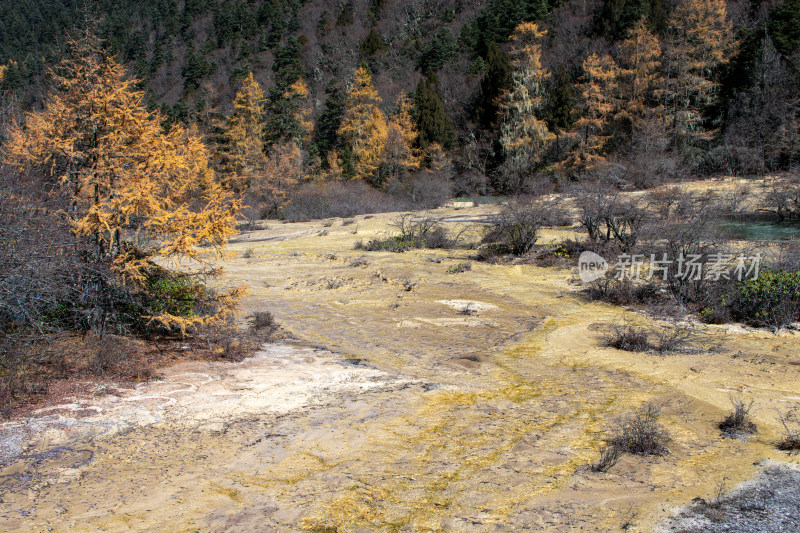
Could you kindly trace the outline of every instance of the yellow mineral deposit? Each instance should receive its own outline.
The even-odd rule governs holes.
[[[771,446],[781,431],[775,412],[799,401],[797,356],[800,338],[795,332],[774,333],[737,326],[701,326],[709,340],[703,353],[662,355],[635,353],[602,347],[600,325],[622,321],[644,323],[652,319],[618,307],[585,301],[573,270],[525,265],[492,265],[473,261],[471,270],[452,275],[447,267],[470,259],[471,250],[423,250],[400,253],[355,251],[352,244],[389,232],[396,213],[304,223],[274,223],[236,238],[223,285],[251,287],[243,304],[247,311],[270,310],[294,340],[267,347],[242,363],[184,363],[168,370],[162,380],[42,411],[24,423],[25,440],[4,439],[2,526],[4,530],[203,531],[481,531],[512,530],[523,525],[542,530],[614,531],[627,521],[646,532],[694,497],[712,498],[722,479],[731,486],[756,474],[758,460],[788,458]],[[608,473],[588,469],[613,422],[649,400],[658,404],[671,439],[668,456],[652,457],[623,456]],[[721,438],[717,425],[727,412],[731,392],[754,399],[758,434],[746,442]],[[494,206],[455,207],[435,211],[452,229],[492,214]],[[545,229],[540,243],[574,236],[577,228]],[[21,434],[19,421],[1,427],[2,435]],[[27,493],[9,489],[28,482]]]

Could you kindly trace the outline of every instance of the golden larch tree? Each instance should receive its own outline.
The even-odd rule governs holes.
[[[284,94],[284,97],[292,101],[296,107],[294,118],[299,125],[300,137],[294,140],[299,144],[304,145],[310,142],[314,131],[314,125],[311,117],[312,109],[308,102],[308,97],[310,92],[306,83],[302,78],[300,78],[290,86]]]
[[[717,80],[719,69],[729,61],[737,45],[731,21],[727,17],[725,0],[684,0],[674,11],[670,21],[670,41],[667,50],[668,55],[665,93],[675,142],[691,145],[711,137],[714,132],[703,124],[704,118],[703,113],[717,98],[720,84]]]
[[[387,136],[384,149],[384,162],[392,178],[397,181],[402,174],[420,168],[421,157],[415,146],[418,137],[415,122],[412,116],[412,100],[409,95],[401,94],[397,100],[397,111],[389,117],[387,129]]]
[[[258,83],[250,72],[243,82],[233,101],[234,111],[228,120],[227,131],[228,151],[227,155],[228,163],[225,169],[225,180],[229,187],[238,191],[242,191],[251,186],[256,178],[263,170],[266,164],[262,139],[264,92]]]
[[[254,182],[251,191],[258,204],[263,207],[262,217],[276,217],[280,214],[280,210],[286,205],[289,190],[304,177],[303,168],[303,156],[299,146],[294,141],[286,141],[282,143],[273,145],[266,157],[266,162],[262,171]]]
[[[378,105],[381,100],[373,85],[372,77],[368,69],[362,65],[355,71],[355,75],[352,85],[347,94],[344,114],[339,133],[343,138],[345,145],[351,147],[355,178],[367,179],[373,177],[381,161],[388,133],[387,121],[385,116]]]
[[[546,31],[540,30],[536,23],[524,22],[519,24],[511,36],[513,46],[511,54],[512,60],[512,87],[501,95],[502,124],[500,134],[500,141],[505,159],[503,166],[503,187],[509,191],[516,191],[522,186],[525,177],[534,170],[541,161],[548,147],[555,137],[542,118],[546,92],[545,82],[551,75],[541,64],[541,39],[547,35]]]
[[[631,31],[629,37],[620,46],[621,79],[623,86],[623,108],[635,126],[645,114],[646,109],[659,109],[659,100],[663,79],[660,73],[662,51],[658,37],[651,32],[646,23],[644,16],[637,23]]]
[[[69,198],[68,216],[76,236],[90,240],[95,251],[94,262],[110,270],[119,284],[133,290],[148,291],[148,277],[158,265],[179,269],[181,275],[195,276],[209,274],[226,252],[227,239],[233,234],[238,204],[222,190],[209,169],[207,150],[193,131],[178,127],[164,134],[159,116],[147,113],[143,93],[134,89],[134,81],[126,77],[123,67],[107,56],[92,39],[72,43],[71,55],[52,73],[57,87],[45,98],[43,109],[26,113],[24,124],[12,126],[4,155],[6,161],[21,170],[38,170],[60,187]],[[229,317],[240,291],[219,295],[212,306],[218,311],[207,314],[191,312],[181,316],[165,311],[146,318],[180,330]]]
[[[613,58],[609,55],[600,56],[594,53],[583,62],[584,80],[579,87],[584,105],[583,113],[575,126],[582,140],[568,159],[568,165],[577,171],[589,170],[605,161],[603,150],[610,137],[609,126],[614,119],[619,109],[619,68]]]

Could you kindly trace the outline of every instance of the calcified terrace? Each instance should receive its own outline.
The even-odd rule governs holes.
[[[729,487],[755,476],[761,460],[798,461],[772,447],[781,430],[775,412],[799,402],[800,338],[795,332],[774,333],[737,326],[701,326],[708,340],[699,355],[653,355],[602,348],[602,325],[622,321],[645,323],[654,319],[607,304],[586,302],[573,270],[522,265],[491,265],[474,262],[470,271],[450,274],[447,269],[470,258],[470,251],[358,252],[353,242],[387,232],[395,213],[304,223],[268,223],[267,229],[239,235],[223,284],[248,284],[247,311],[270,309],[294,340],[271,346],[242,363],[184,363],[166,371],[164,379],[135,387],[98,390],[94,397],[43,410],[27,421],[3,425],[2,526],[5,530],[104,531],[411,531],[616,530],[626,523],[644,531],[655,529],[677,508],[697,497],[712,498],[723,481]],[[615,420],[649,400],[658,404],[671,439],[664,457],[623,456],[611,470],[601,474],[588,469]],[[717,425],[727,412],[731,392],[755,399],[758,434],[746,442],[721,437]],[[493,206],[438,210],[433,213],[455,230],[493,212]],[[540,243],[575,235],[577,228],[547,228]]]

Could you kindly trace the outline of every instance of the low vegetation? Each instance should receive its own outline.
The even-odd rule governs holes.
[[[590,466],[591,470],[597,472],[607,472],[617,463],[622,454],[628,454],[645,456],[650,455],[664,455],[668,453],[666,445],[669,441],[669,436],[665,429],[658,421],[660,414],[659,408],[651,403],[646,403],[635,412],[619,420],[604,445],[600,447],[598,460]]]
[[[723,421],[719,424],[719,428],[724,436],[733,437],[757,433],[757,428],[750,418],[750,413],[754,403],[752,400],[748,402],[739,397],[731,396],[730,399],[732,405],[732,409]]]
[[[779,420],[784,430],[784,434],[777,444],[777,448],[784,451],[792,452],[800,452],[800,408],[795,407],[783,412],[779,412]]]
[[[439,221],[428,215],[403,214],[390,225],[398,233],[389,237],[372,239],[366,242],[358,241],[353,248],[357,250],[402,252],[413,249],[430,248],[442,248],[446,249],[455,247],[458,241],[458,237],[450,237],[447,231]]]
[[[659,423],[660,409],[652,403],[647,403],[635,412],[619,421],[615,431],[608,440],[608,445],[618,448],[622,452],[637,455],[664,455],[668,453],[666,445],[669,441],[669,437],[664,427]]]
[[[702,343],[707,351],[709,348],[708,343],[709,339],[705,338],[696,328],[689,325],[675,325],[667,327],[642,327],[629,324],[610,324],[602,335],[604,345],[625,351],[642,352],[651,352],[659,354],[678,353],[694,353],[698,351],[698,345]]]

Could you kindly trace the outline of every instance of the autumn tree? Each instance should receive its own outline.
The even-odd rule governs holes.
[[[575,171],[590,170],[598,164],[604,161],[604,151],[606,143],[610,139],[609,126],[618,110],[619,68],[610,55],[600,56],[594,53],[583,62],[584,76],[579,88],[584,104],[583,114],[575,125],[581,140],[579,144],[568,161],[568,165]]]
[[[93,254],[82,278],[81,305],[89,310],[88,322],[102,332],[106,325],[117,320],[120,312],[115,294],[137,295],[146,321],[181,331],[205,323],[221,320],[232,312],[237,293],[221,294],[214,299],[197,300],[207,292],[186,280],[210,274],[218,258],[224,257],[227,238],[232,235],[238,203],[231,200],[214,180],[208,165],[208,155],[197,135],[178,126],[164,134],[158,116],[146,112],[143,95],[125,75],[123,67],[104,54],[96,42],[89,38],[72,44],[71,54],[53,74],[57,88],[44,100],[43,109],[27,113],[24,126],[12,126],[4,159],[20,170],[40,172],[70,198],[66,214],[77,237],[91,244]],[[198,182],[205,188],[198,199]],[[171,294],[165,303],[164,291]]]
[[[355,72],[355,77],[347,94],[344,115],[339,131],[350,157],[353,168],[353,178],[368,179],[373,178],[382,158],[388,133],[386,117],[377,105],[381,100],[373,85],[372,77],[368,69],[363,64]],[[349,163],[343,160],[343,167]]]
[[[412,114],[412,99],[410,95],[402,94],[397,98],[397,110],[388,119],[387,136],[384,151],[384,166],[387,177],[395,181],[399,180],[405,173],[419,168],[421,159],[415,146],[417,141],[418,135]]]
[[[237,93],[233,102],[234,110],[228,121],[227,130],[228,146],[226,176],[226,180],[234,190],[242,191],[251,186],[259,174],[263,171],[266,161],[261,133],[262,128],[264,93],[258,82],[254,78],[250,72],[243,81],[241,89]]]
[[[509,191],[518,191],[523,184],[526,176],[532,172],[541,161],[550,143],[555,137],[549,130],[547,124],[543,119],[546,92],[545,83],[551,74],[541,65],[541,46],[538,41],[547,35],[547,31],[541,31],[535,23],[521,23],[511,36],[514,46],[512,53],[512,87],[502,95],[501,106],[503,120],[500,132],[500,143],[503,150],[504,162],[500,170],[502,175],[500,188]]]
[[[673,132],[673,142],[679,146],[694,146],[712,136],[714,131],[705,122],[704,112],[716,101],[720,86],[718,79],[721,67],[728,63],[736,46],[732,24],[728,18],[724,0],[684,0],[674,11],[670,20],[670,42],[667,50],[668,54],[665,95]]]
[[[644,17],[638,21],[631,31],[629,37],[620,45],[621,79],[623,87],[623,106],[632,123],[636,124],[644,115],[647,108],[653,109],[659,107],[659,97],[663,80],[659,70],[661,66],[661,47],[658,37],[651,32],[647,26]]]
[[[303,155],[297,143],[291,142],[273,145],[265,158],[264,166],[251,187],[250,195],[261,209],[260,216],[265,217],[276,217],[280,214],[280,210],[286,205],[288,191],[303,178]]]

